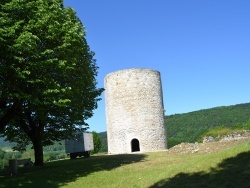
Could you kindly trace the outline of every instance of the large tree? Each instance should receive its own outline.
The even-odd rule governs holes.
[[[76,131],[86,129],[88,125],[85,121],[93,115],[93,109],[97,108],[97,102],[103,89],[97,87],[96,77],[98,68],[93,58],[94,54],[90,49],[86,41],[84,26],[78,18],[74,10],[63,6],[63,0],[1,0],[0,11],[0,132],[2,136],[6,136],[8,141],[17,143],[16,149],[23,150],[28,144],[32,143],[35,153],[35,165],[43,165],[43,146],[52,144],[55,141],[68,138]]]

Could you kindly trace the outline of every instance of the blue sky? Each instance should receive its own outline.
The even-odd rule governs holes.
[[[104,78],[109,72],[130,68],[150,68],[160,71],[162,80],[164,103],[167,115],[188,112],[220,106],[224,106],[250,102],[250,89],[249,85],[250,77],[250,0],[244,0],[123,0],[64,0],[65,5],[73,8],[85,26],[87,31],[86,37],[92,51],[96,53],[95,58],[99,67],[99,73],[97,77],[98,87],[104,87]],[[94,115],[88,122],[90,126],[90,131],[102,132],[106,130],[105,108],[104,93],[102,99],[98,104],[98,109],[94,111]]]

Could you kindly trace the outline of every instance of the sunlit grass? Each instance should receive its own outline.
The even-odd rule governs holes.
[[[171,154],[166,151],[148,153],[140,154],[142,153],[123,155],[112,155],[92,156],[89,158],[70,160],[69,159],[45,163],[47,164],[43,167],[33,167],[29,169],[19,169],[17,176],[0,176],[0,187],[4,188],[15,187],[33,187],[37,188],[39,187],[54,188],[58,187],[71,188],[85,187],[92,188],[137,187],[186,187],[190,185],[189,187],[217,187],[228,187],[236,182],[239,187],[246,185],[250,185],[250,176],[250,165],[245,161],[250,161],[250,142],[246,142],[228,149],[225,149],[215,153],[205,154]],[[241,171],[237,171],[239,166]],[[230,169],[234,171],[232,173]]]

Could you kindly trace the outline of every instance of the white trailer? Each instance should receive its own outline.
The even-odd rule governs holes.
[[[82,157],[80,156],[89,157],[90,155],[90,151],[94,149],[93,138],[93,137],[92,133],[77,133],[79,134],[75,134],[74,138],[70,140],[65,140],[65,149],[66,153],[70,155],[70,159],[75,159],[77,156]]]

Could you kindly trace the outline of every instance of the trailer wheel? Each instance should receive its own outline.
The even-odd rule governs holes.
[[[84,153],[84,157],[88,158],[89,156],[90,158],[90,151],[85,151]]]
[[[74,153],[70,153],[70,159],[76,159],[77,155]]]

